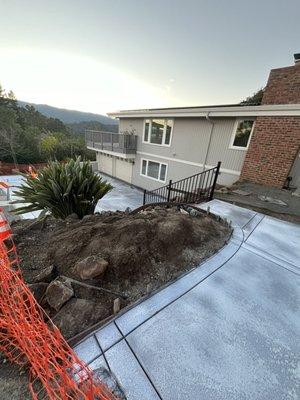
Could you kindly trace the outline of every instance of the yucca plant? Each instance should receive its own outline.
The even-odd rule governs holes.
[[[98,201],[100,199],[112,189],[112,185],[103,180],[99,175],[93,172],[89,162],[81,162],[80,156],[76,160],[72,159],[66,163],[61,163],[57,161],[52,161],[44,168],[39,171],[37,177],[25,176],[25,182],[14,194],[20,198],[13,203],[23,203],[24,205],[15,209],[13,212],[17,214],[41,210],[43,214],[50,214],[56,218],[63,219],[70,215],[75,213],[80,219],[89,214],[93,214]]]

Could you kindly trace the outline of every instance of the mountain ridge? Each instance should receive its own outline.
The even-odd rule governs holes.
[[[18,103],[21,107],[25,107],[27,105],[32,106],[38,111],[44,115],[48,117],[57,118],[66,124],[70,124],[82,122],[98,121],[99,122],[106,125],[117,125],[118,121],[104,115],[86,112],[75,110],[71,110],[63,108],[56,107],[45,104],[39,104],[23,101],[18,101]]]

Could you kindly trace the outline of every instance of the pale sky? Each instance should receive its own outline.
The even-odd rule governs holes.
[[[4,88],[13,90],[20,100],[103,114],[120,109],[221,104],[238,102],[266,84],[269,69],[293,64],[293,53],[300,52],[300,0],[59,0],[0,0],[0,82]]]

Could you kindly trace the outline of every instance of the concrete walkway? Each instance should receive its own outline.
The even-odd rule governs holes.
[[[274,219],[218,200],[207,203],[212,211],[231,220],[235,226],[234,234],[228,245],[204,263],[166,288],[119,316],[115,320],[82,341],[75,349],[79,356],[93,368],[103,365],[112,370],[123,387],[129,400],[227,400],[263,400],[300,399],[299,379],[300,363],[300,318],[299,314],[300,294],[300,226]]]

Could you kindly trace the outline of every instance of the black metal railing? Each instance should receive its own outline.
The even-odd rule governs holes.
[[[170,179],[169,184],[151,191],[144,190],[144,195],[143,204],[154,203],[171,203],[186,204],[199,203],[205,201],[209,201],[213,199],[214,192],[220,170],[221,162],[218,162],[217,166],[199,173],[175,182]]]
[[[135,154],[137,147],[137,136],[128,134],[121,134],[109,132],[96,131],[92,130],[86,130],[85,135],[86,145],[96,150],[103,150],[122,153],[129,154]]]

